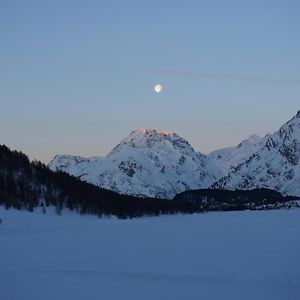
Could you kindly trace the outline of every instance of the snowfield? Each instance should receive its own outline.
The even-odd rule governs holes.
[[[101,219],[91,216],[80,216],[65,212],[62,217],[51,214],[21,212],[14,210],[6,210],[0,205],[0,217],[3,221],[0,225],[0,298],[4,300],[93,299],[249,299],[286,299],[300,299],[300,209],[274,211],[210,213],[195,215],[185,215],[144,218],[131,220]]]

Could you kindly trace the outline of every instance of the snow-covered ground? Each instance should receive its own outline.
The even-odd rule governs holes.
[[[90,216],[80,216],[67,213],[61,217],[51,214],[45,215],[11,210],[7,211],[0,207],[0,218],[4,221],[0,225],[0,299],[7,300],[20,299],[24,300],[95,299],[219,299],[286,299],[300,299],[300,209],[272,211],[211,213],[196,215],[155,217],[131,220],[101,219]]]

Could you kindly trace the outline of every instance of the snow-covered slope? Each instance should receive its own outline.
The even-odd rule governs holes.
[[[48,165],[49,168],[54,171],[62,171],[70,174],[71,175],[82,178],[81,177],[84,175],[86,175],[91,172],[95,169],[99,168],[103,159],[103,157],[98,156],[86,158],[85,157],[68,155],[56,155],[53,160],[50,161]]]
[[[263,147],[264,144],[269,136],[268,135],[262,139],[258,135],[252,134],[254,135],[250,135],[248,139],[244,140],[239,144],[235,147],[229,147],[214,151],[209,154],[208,157],[214,160],[223,173],[227,174],[240,164],[247,160],[251,156]]]
[[[158,132],[155,130],[142,128],[132,132],[124,139],[103,159],[86,159],[81,157],[61,156],[57,156],[49,163],[49,167],[53,170],[62,170],[93,184],[116,191],[127,194],[171,198],[180,192],[191,189],[202,188],[208,187],[224,175],[216,165],[214,161],[203,154],[195,152],[191,145],[185,140],[174,133],[162,132]]]
[[[300,196],[300,116],[300,110],[296,115],[276,132],[268,137],[261,150],[254,154],[245,162],[241,164],[233,171],[228,175],[212,186],[214,188],[237,189],[250,189],[260,187],[265,187],[277,190],[284,194]]]

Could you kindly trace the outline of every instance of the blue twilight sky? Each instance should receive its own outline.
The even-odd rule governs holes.
[[[103,1],[63,1],[0,0],[0,143],[26,152],[29,156],[47,162],[56,154],[104,155],[135,128],[144,127],[175,132],[185,138],[198,150],[206,153],[214,149],[235,144],[252,133],[262,135],[274,131],[300,109],[300,0],[244,0],[146,1],[115,0]],[[163,92],[155,95],[153,88],[156,83],[162,83]]]

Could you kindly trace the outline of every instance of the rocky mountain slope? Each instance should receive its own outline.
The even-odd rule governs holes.
[[[61,170],[78,177],[83,180],[99,186],[126,194],[148,196],[166,198],[171,198],[178,193],[187,190],[208,187],[217,180],[224,176],[221,169],[215,164],[214,160],[200,153],[196,152],[188,142],[174,133],[162,132],[157,132],[156,130],[140,128],[132,132],[115,147],[104,159],[98,158],[87,158],[67,156],[56,156],[49,164],[50,169],[55,170]]]
[[[271,188],[281,192],[286,195],[291,195],[300,196],[300,190],[300,111],[296,115],[279,129],[278,131],[268,137],[263,146],[260,150],[243,163],[236,167],[234,171],[230,172],[229,175],[223,178],[218,182],[212,186],[213,188],[236,189]]]
[[[268,139],[269,135],[267,135],[263,138],[261,138],[257,135],[253,134],[249,136],[249,138],[244,140],[235,147],[229,147],[221,149],[212,152],[207,156],[212,159],[213,159],[218,166],[224,174],[227,174],[240,164],[247,160],[251,156],[255,153],[262,148],[267,139]]]

